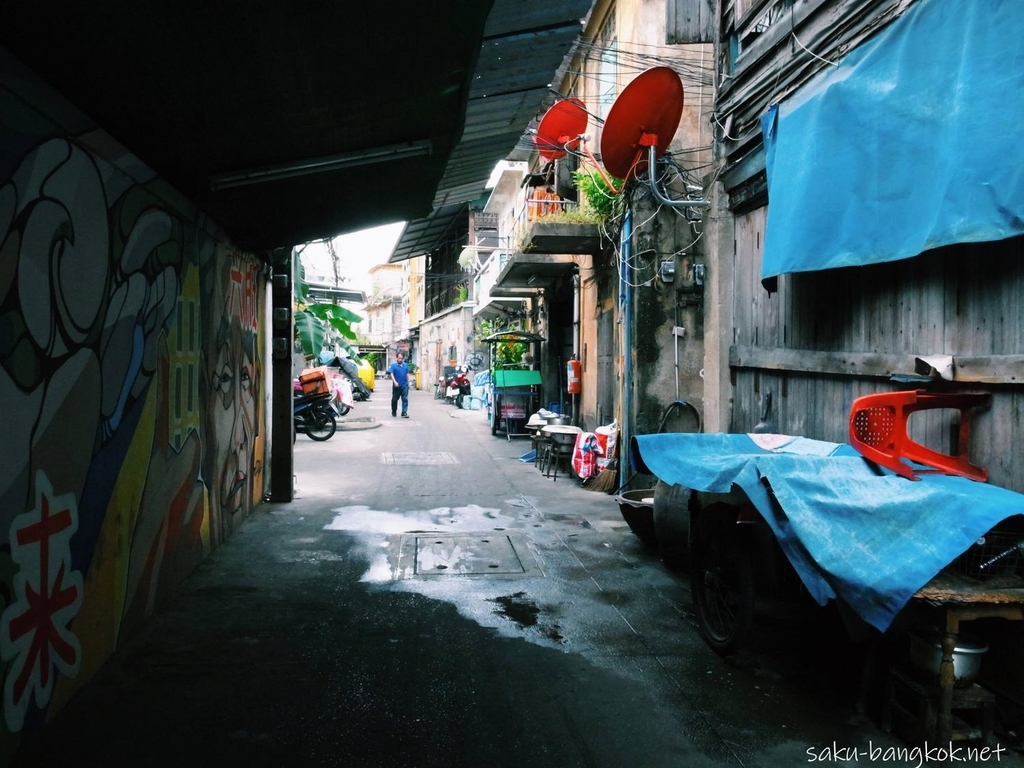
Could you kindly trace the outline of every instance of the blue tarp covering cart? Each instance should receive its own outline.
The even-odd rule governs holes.
[[[788,559],[815,600],[821,605],[838,596],[869,624],[884,632],[914,594],[994,526],[1012,515],[1024,514],[1024,495],[1003,488],[954,476],[929,474],[914,482],[871,464],[848,445],[781,435],[668,433],[637,436],[632,443],[633,462],[666,483],[711,493],[727,493],[739,486],[767,522]]]

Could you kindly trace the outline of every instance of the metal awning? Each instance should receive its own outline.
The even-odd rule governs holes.
[[[434,250],[437,245],[445,239],[445,235],[455,224],[467,206],[465,201],[434,208],[428,217],[407,222],[389,260],[391,264],[428,253]]]
[[[495,287],[510,289],[540,289],[550,285],[559,278],[572,273],[577,266],[576,257],[569,255],[554,255],[523,253],[516,253],[509,260],[495,281]],[[496,289],[492,288],[492,296]]]
[[[493,299],[530,299],[537,297],[542,291],[542,286],[525,288],[517,287],[499,286],[495,285],[490,288],[490,297]]]
[[[516,298],[496,297],[492,295],[489,300],[483,303],[476,308],[474,312],[474,317],[485,319],[491,319],[503,317],[516,310],[522,310],[526,298],[532,298],[534,294],[532,293],[527,296],[522,298]]]
[[[536,333],[528,331],[520,331],[508,330],[494,333],[480,340],[485,343],[541,343],[547,340],[545,338]]]
[[[307,283],[309,296],[314,299],[323,300],[362,304],[366,304],[366,296],[364,291],[351,289],[346,289],[323,284],[311,283]]]
[[[457,212],[451,207],[475,201],[485,194],[488,180],[497,163],[502,159],[526,160],[533,150],[533,143],[523,136],[557,98],[549,84],[559,81],[582,29],[581,23],[591,10],[592,0],[496,0],[485,24],[483,42],[470,88],[464,131],[451,156],[434,198],[434,209],[430,215],[408,223],[388,261],[394,263],[431,252],[438,246]]]

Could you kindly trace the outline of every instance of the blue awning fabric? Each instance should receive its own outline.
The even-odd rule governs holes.
[[[727,493],[738,486],[765,519],[806,588],[819,604],[840,597],[860,618],[884,632],[914,594],[995,525],[1013,515],[1024,514],[1024,494],[959,477],[928,473],[915,483],[880,467],[877,472],[852,446],[783,435],[661,433],[634,437],[629,450],[632,463],[666,483],[712,493]]]
[[[1024,4],[1017,0],[953,3],[943,0],[921,0],[896,21],[807,84],[791,98],[770,108],[761,120],[765,144],[769,202],[761,279],[788,273],[886,262],[909,258],[936,247],[957,243],[993,241],[1024,233],[1024,44]]]

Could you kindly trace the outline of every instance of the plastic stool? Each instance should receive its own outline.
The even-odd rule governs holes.
[[[547,449],[545,475],[557,481],[559,463],[562,458],[567,458],[571,460],[574,448],[574,443],[562,443],[555,440],[549,440]]]
[[[970,463],[968,453],[972,409],[989,406],[992,395],[985,393],[936,394],[918,390],[871,394],[855,399],[851,408],[849,423],[849,440],[851,445],[866,458],[910,480],[917,480],[919,473],[936,472],[967,477],[982,482],[987,480],[988,470]],[[928,448],[912,440],[907,433],[907,423],[910,413],[926,409],[955,409],[960,411],[960,419],[957,451],[955,455],[945,454]],[[925,469],[910,466],[907,461],[925,465]]]

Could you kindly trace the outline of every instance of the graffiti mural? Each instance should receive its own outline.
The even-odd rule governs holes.
[[[210,297],[211,324],[204,336],[204,357],[200,382],[205,422],[204,477],[217,518],[214,536],[227,535],[241,513],[247,512],[253,502],[255,475],[263,464],[257,461],[258,405],[261,400],[261,376],[259,336],[259,273],[257,264],[244,256],[231,254],[224,259],[217,259],[206,278],[204,294]]]
[[[140,183],[74,140],[56,134],[29,142],[6,115],[0,119],[0,139],[8,151],[0,155],[0,407],[5,415],[0,447],[0,641],[0,683],[3,687],[0,753],[9,752],[21,733],[41,727],[205,556],[236,527],[263,495],[264,420],[262,366],[265,277],[260,261],[222,242],[166,204],[159,178]]]

